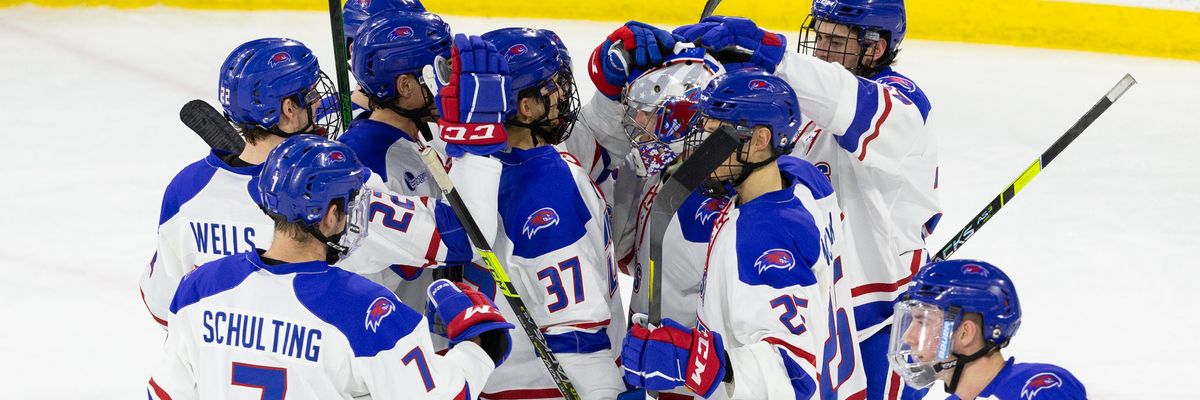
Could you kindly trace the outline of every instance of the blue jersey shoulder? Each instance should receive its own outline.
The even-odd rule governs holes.
[[[676,213],[676,217],[679,223],[682,234],[685,240],[696,243],[705,243],[709,242],[713,226],[717,216],[728,205],[732,192],[728,197],[718,198],[707,197],[699,188],[690,194],[680,206]]]
[[[335,327],[346,337],[356,357],[369,357],[393,348],[400,339],[414,332],[422,318],[420,314],[402,303],[387,289],[358,275],[340,269],[327,267],[323,273],[298,273],[293,281],[293,287],[297,300],[318,318]]]
[[[786,179],[790,180],[792,184],[798,184],[808,188],[814,199],[823,199],[833,194],[834,190],[828,177],[810,162],[796,157],[784,155],[778,159],[778,164],[782,174]]]
[[[820,234],[813,216],[794,195],[795,186],[788,186],[781,190],[765,194],[739,207],[739,213],[736,221],[738,235],[736,239],[739,279],[750,285],[764,285],[779,289],[794,286],[808,286],[816,283],[816,278],[811,268],[821,256]]]
[[[159,226],[178,214],[182,206],[199,194],[210,183],[212,179],[219,170],[224,170],[232,174],[250,177],[247,192],[251,201],[255,201],[257,194],[256,178],[262,166],[231,167],[220,158],[231,154],[214,150],[208,156],[185,167],[175,176],[165,189],[160,214]]]
[[[232,255],[203,264],[183,277],[170,304],[170,312],[175,313],[188,306],[196,303],[206,298],[229,290],[238,286],[252,273],[258,268],[250,258],[258,258],[257,253],[251,252]]]
[[[345,134],[341,135],[338,140],[350,147],[361,162],[375,174],[379,175],[383,180],[387,181],[386,157],[387,151],[393,144],[400,140],[412,140],[410,136],[401,130],[385,123],[368,119],[355,119]]]
[[[1068,371],[1060,367],[1049,364],[1027,363],[1016,363],[1011,357],[1004,368],[982,393],[981,397],[990,395],[1005,399],[1009,398],[1027,400],[1062,400],[1086,399],[1086,392],[1084,386]]]
[[[912,80],[889,67],[872,77],[872,80],[881,84],[886,85],[896,90],[904,98],[899,98],[900,101],[915,105],[922,115],[923,119],[927,119],[931,106],[930,102],[921,88]]]
[[[573,244],[586,234],[586,225],[593,216],[584,201],[569,166],[552,146],[543,146],[523,151],[516,149],[496,156],[503,164],[500,180],[499,209],[507,236],[513,243],[513,254],[525,258],[534,258]]]

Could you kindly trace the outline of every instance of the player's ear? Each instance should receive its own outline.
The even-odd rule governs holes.
[[[875,41],[872,45],[872,50],[869,54],[870,60],[871,65],[874,66],[878,65],[879,61],[885,54],[888,43],[888,41],[883,39]]]
[[[759,125],[753,128],[752,146],[751,148],[755,153],[764,151],[769,152],[771,148],[772,133],[769,127]]]
[[[406,98],[411,96],[412,89],[409,87],[413,80],[410,75],[406,74],[401,74],[396,77],[395,85],[397,92],[398,98]]]
[[[320,229],[323,233],[330,232],[329,234],[335,234],[341,231],[343,221],[346,217],[341,204],[337,202],[331,202],[329,206],[327,207],[323,218],[320,223]]]
[[[532,121],[537,103],[533,97],[523,97],[518,100],[518,111],[517,116],[519,121],[526,123]]]

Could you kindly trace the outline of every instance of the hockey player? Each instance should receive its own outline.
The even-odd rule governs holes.
[[[626,136],[634,150],[632,156],[645,178],[639,191],[629,239],[634,281],[630,308],[632,313],[647,313],[649,308],[647,296],[650,252],[650,211],[668,169],[677,167],[682,161],[683,146],[690,133],[699,93],[720,70],[718,64],[701,49],[694,48],[669,57],[662,66],[648,71],[637,78],[625,88],[623,102],[626,109],[623,123]],[[669,224],[663,243],[663,255],[658,268],[662,269],[662,305],[663,315],[687,326],[695,325],[700,280],[715,217],[728,202],[731,192],[712,199],[697,189],[685,200],[670,221],[652,221]],[[627,174],[620,179],[632,178],[634,174]]]
[[[493,156],[502,163],[497,210],[501,221],[495,248],[519,292],[531,295],[526,301],[533,319],[545,333],[546,340],[580,394],[587,399],[611,399],[624,390],[611,341],[624,330],[621,305],[611,253],[605,202],[584,171],[570,156],[561,154],[552,146],[561,143],[570,133],[579,108],[569,55],[558,36],[551,31],[522,28],[504,28],[481,35],[508,59],[513,109],[502,123],[508,140],[494,145],[510,148]],[[482,398],[557,398],[561,396],[526,338],[514,339],[512,358],[489,381]],[[450,138],[446,150],[453,156],[460,149]],[[500,309],[509,314],[513,311],[503,304]]]
[[[984,398],[1032,400],[1039,399],[1087,399],[1085,388],[1072,374],[1060,367],[1048,364],[1018,363],[1011,357],[1006,360],[1000,350],[1008,345],[1020,325],[1021,311],[1015,286],[1003,271],[987,262],[972,260],[949,260],[930,264],[921,268],[913,278],[912,284],[895,305],[888,356],[893,368],[903,376],[905,382],[914,387],[928,387],[941,379],[951,400]]]
[[[840,206],[846,214],[846,233],[866,274],[854,277],[854,305],[872,400],[920,396],[901,388],[899,376],[889,372],[885,356],[891,303],[905,288],[912,275],[927,259],[924,238],[933,232],[941,216],[937,190],[937,148],[935,139],[925,126],[931,106],[923,91],[912,81],[891,68],[907,29],[903,0],[830,0],[813,2],[811,13],[803,28],[799,47],[805,54],[784,52],[784,36],[764,31],[745,18],[712,17],[699,24],[676,30],[687,40],[698,40],[702,45],[717,49],[735,47],[753,52],[748,62],[772,70],[795,88],[805,117],[800,142],[793,153],[813,163],[832,181]]]
[[[640,164],[631,158],[631,145],[622,128],[623,90],[632,80],[651,68],[660,66],[664,60],[673,54],[676,46],[675,37],[666,31],[637,21],[630,21],[610,33],[589,57],[589,74],[597,89],[590,100],[580,109],[578,121],[561,147],[576,158],[599,188],[612,212],[613,241],[620,269],[627,274],[633,259],[632,240],[634,229],[633,220],[646,182],[644,174],[636,174]]]
[[[659,391],[682,386],[705,398],[766,399],[859,398],[866,390],[854,336],[854,316],[846,310],[849,294],[848,281],[842,278],[857,271],[853,260],[842,260],[841,216],[828,181],[811,163],[785,156],[796,142],[800,124],[800,110],[794,93],[784,81],[758,68],[735,70],[714,79],[700,96],[698,124],[708,133],[723,127],[737,130],[743,145],[713,173],[714,183],[731,184],[738,193],[717,218],[702,280],[697,327],[687,327],[665,318],[660,327],[632,326],[622,351],[627,383]]]
[[[494,367],[502,363],[509,347],[509,324],[488,299],[476,291],[441,280],[428,289],[439,316],[449,322],[451,339],[455,346],[442,356],[432,349],[426,321],[380,285],[329,265],[352,251],[367,232],[365,217],[369,194],[362,186],[369,174],[347,146],[315,136],[303,135],[289,138],[270,153],[255,184],[259,202],[274,222],[275,239],[267,250],[233,255],[204,265],[185,276],[171,304],[170,323],[164,358],[147,385],[148,398],[160,400],[241,397],[308,399],[347,398],[369,396],[376,399],[473,399]]]
[[[434,96],[420,80],[423,66],[432,65],[436,57],[449,58],[452,37],[447,24],[434,14],[389,10],[379,12],[365,21],[355,44],[356,50],[352,56],[353,73],[368,101],[369,113],[355,120],[339,140],[351,147],[372,173],[368,186],[407,196],[440,197],[438,189],[421,159],[416,137],[425,124],[431,121]],[[433,273],[414,266],[391,265],[377,274],[366,276],[391,289],[407,304],[424,304],[425,289],[433,280]]]
[[[419,155],[419,146],[416,142],[420,126],[433,121],[434,96],[421,81],[422,68],[433,64],[436,57],[449,58],[452,38],[449,27],[436,14],[393,11],[380,13],[368,19],[356,40],[356,51],[352,57],[353,73],[369,100],[370,115],[366,118],[356,120],[339,140],[351,147],[372,172],[371,186],[384,187],[394,193],[429,197],[438,191]]]
[[[140,289],[143,300],[153,319],[165,328],[168,307],[182,276],[197,266],[224,256],[267,247],[271,242],[272,223],[254,202],[258,166],[272,149],[287,137],[298,134],[337,131],[336,127],[321,124],[313,117],[320,114],[319,100],[333,92],[329,78],[321,72],[316,56],[300,42],[291,39],[268,38],[250,41],[236,48],[222,64],[219,85],[219,98],[228,119],[239,127],[246,141],[245,149],[238,155],[217,150],[180,171],[167,187],[163,197],[158,228],[158,248],[141,278]]]

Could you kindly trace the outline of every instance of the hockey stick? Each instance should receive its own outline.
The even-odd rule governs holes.
[[[236,154],[240,154],[244,148],[245,142],[226,118],[209,104],[202,100],[197,99],[187,102],[180,110],[180,120],[212,148]]]
[[[649,304],[648,321],[654,325],[658,325],[662,316],[661,291],[662,287],[662,273],[661,268],[663,253],[663,242],[669,223],[681,205],[702,182],[727,159],[741,144],[735,130],[727,126],[722,126],[705,140],[662,184],[651,205],[650,221],[650,249],[648,295]]]
[[[710,16],[714,13],[715,9],[719,4],[722,0],[707,0],[701,15],[700,20],[701,22],[706,18]]]
[[[543,362],[564,398],[571,400],[575,400],[580,398],[561,365],[551,351],[545,339],[519,294],[511,282],[505,269],[489,245],[449,177],[441,161],[431,145],[423,144],[420,154],[423,161],[432,175],[444,198],[449,204],[466,232],[468,237],[476,252],[480,254],[502,293],[516,315],[520,325],[530,339],[537,354]]]
[[[937,254],[933,257],[933,261],[940,261],[948,259],[961,245],[969,239],[1005,205],[1044,169],[1055,158],[1134,84],[1138,83],[1131,75],[1126,74],[1111,90],[1094,105],[1045,151],[1026,168],[1021,174],[996,197],[974,218],[940,249]]]
[[[348,52],[344,29],[341,0],[329,0],[329,11],[335,59],[335,72],[340,111],[340,126],[343,133],[352,121],[351,94],[349,80]]]

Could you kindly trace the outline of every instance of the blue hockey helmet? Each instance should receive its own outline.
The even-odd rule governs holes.
[[[364,24],[355,40],[352,62],[352,71],[359,84],[368,95],[387,103],[397,95],[395,80],[399,75],[413,73],[419,76],[425,66],[434,64],[438,56],[449,59],[452,39],[450,28],[438,15],[430,13],[416,13],[392,10],[379,13],[369,18]]]
[[[351,148],[342,143],[314,135],[296,135],[288,138],[270,152],[262,167],[257,184],[260,207],[276,221],[299,224],[331,248],[329,262],[335,262],[355,248],[366,234],[367,224],[366,212],[370,194],[363,187],[371,172],[360,163]],[[317,227],[331,203],[339,203],[348,216],[345,230],[341,233],[330,236],[323,235]]]
[[[390,10],[396,10],[412,12],[426,12],[427,10],[419,0],[348,0],[344,6],[342,16],[343,16],[344,32],[348,47],[351,45],[357,32],[364,22],[372,16],[380,12]]]
[[[887,33],[888,47],[888,52],[894,52],[902,41],[906,32],[906,16],[904,0],[817,0],[812,3],[811,16],[817,20],[833,22],[859,28],[863,33],[870,32]]]
[[[298,105],[305,106],[325,97],[316,86],[321,80],[329,81],[320,70],[317,58],[304,44],[296,40],[281,38],[263,38],[244,43],[230,54],[221,66],[218,97],[229,120],[241,126],[254,126],[271,131],[280,121],[282,100],[293,97]]]
[[[946,381],[951,389],[956,385],[962,367],[980,357],[1007,345],[1020,326],[1021,312],[1016,290],[1010,278],[1000,269],[989,263],[976,260],[950,260],[927,264],[915,274],[907,291],[900,297],[895,306],[888,356],[892,366],[913,387],[926,387],[940,379]],[[953,336],[967,313],[979,314],[982,321],[980,328],[981,335],[986,344],[972,354],[960,354],[964,349],[955,349]]]
[[[697,108],[704,117],[719,120],[734,125],[743,139],[749,138],[755,126],[766,126],[772,131],[772,146],[778,155],[786,153],[794,146],[800,127],[800,109],[794,90],[782,79],[759,68],[754,67],[728,72],[712,79],[700,95]],[[692,135],[698,137],[703,135]]]
[[[550,30],[525,28],[504,28],[484,33],[481,38],[493,44],[499,52],[505,54],[508,61],[512,90],[518,94],[531,91],[542,98],[557,90],[561,90],[558,106],[558,115],[557,122],[549,121],[548,114],[530,124],[515,123],[511,117],[517,114],[518,96],[510,96],[510,122],[527,127],[536,132],[540,130],[544,140],[552,144],[557,144],[568,136],[579,111],[579,98],[573,75],[570,57],[565,45],[556,33]]]

